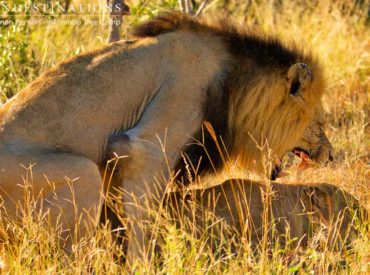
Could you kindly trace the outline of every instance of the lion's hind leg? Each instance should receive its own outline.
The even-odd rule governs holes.
[[[101,194],[102,182],[97,165],[88,159],[68,153],[45,152],[31,153],[1,154],[0,159],[0,193],[4,208],[2,212],[10,219],[22,220],[25,215],[36,214],[42,209],[41,213],[47,213],[45,221],[54,227],[58,226],[58,230],[63,240],[63,244],[67,251],[71,248],[72,241],[86,235],[90,228],[96,225],[101,202]]]

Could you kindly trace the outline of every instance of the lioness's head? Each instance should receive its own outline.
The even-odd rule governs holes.
[[[349,193],[339,188],[329,184],[321,184],[302,187],[302,191],[300,193],[300,202],[304,208],[309,217],[311,222],[317,224],[328,233],[324,241],[324,243],[337,246],[348,245],[358,234],[356,223],[360,222],[361,224],[367,221],[369,212],[356,198]]]

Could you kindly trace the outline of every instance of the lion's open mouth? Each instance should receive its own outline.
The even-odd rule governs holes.
[[[296,156],[301,157],[302,153],[303,154],[307,156],[310,157],[310,155],[308,151],[300,147],[295,147],[292,151]]]
[[[300,147],[295,147],[292,151],[295,155],[299,157],[301,160],[300,164],[298,165],[298,169],[300,170],[304,170],[313,166],[314,166],[315,162],[312,159],[309,152],[306,150]]]
[[[292,154],[293,153],[301,159],[301,161],[298,166],[299,171],[300,170],[304,170],[308,168],[312,167],[316,164],[315,163],[312,159],[308,151],[300,147],[296,147],[292,150]],[[270,178],[271,180],[275,180],[278,178],[288,175],[287,173],[283,171],[281,165],[277,164],[272,171]]]

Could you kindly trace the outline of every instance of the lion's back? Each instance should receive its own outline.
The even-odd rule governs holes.
[[[132,56],[122,43],[121,44],[111,45],[96,51],[86,53],[66,60],[47,71],[0,108],[0,137],[3,141],[16,140],[53,147],[57,146],[75,151],[79,150],[83,153],[91,151],[97,152],[102,148],[109,133],[118,128],[128,128],[137,122],[136,116],[131,116],[131,121],[125,121],[123,117],[128,117],[132,110],[143,104],[146,86],[137,87],[136,98],[133,91],[128,90],[129,84],[123,84],[122,75],[127,75],[126,81],[133,83],[133,76],[138,74],[140,63],[136,67],[132,65]],[[134,84],[140,83],[137,79]],[[128,63],[122,65],[122,61]]]

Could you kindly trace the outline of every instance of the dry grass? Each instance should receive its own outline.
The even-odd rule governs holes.
[[[362,202],[370,208],[370,129],[369,125],[370,103],[370,22],[369,0],[357,1],[267,1],[215,0],[206,12],[211,15],[226,12],[238,22],[269,32],[277,33],[285,39],[293,39],[313,48],[325,63],[328,87],[324,100],[327,116],[327,133],[336,151],[336,159],[331,165],[314,170],[298,171],[294,162],[288,171],[290,175],[282,180],[287,183],[294,182],[326,182],[338,185],[360,198]],[[334,273],[370,274],[370,250],[369,227],[365,224],[357,224],[360,234],[351,249],[334,252],[328,247],[320,252],[313,247],[299,252],[269,243],[259,247],[258,251],[252,251],[247,242],[242,242],[237,245],[244,250],[236,256],[230,253],[220,253],[221,248],[230,252],[232,240],[224,239],[221,247],[212,252],[205,244],[207,237],[195,238],[190,227],[188,231],[178,229],[161,216],[155,225],[162,251],[162,258],[157,258],[149,264],[138,264],[135,271],[139,274],[148,272],[168,274],[189,273],[269,273],[289,274],[294,272],[311,273]],[[33,208],[34,202],[27,200],[28,210],[20,222],[6,221],[0,216],[0,269],[8,274],[33,273],[105,273],[114,274],[128,271],[120,262],[122,251],[115,246],[108,228],[103,228],[75,245],[71,256],[67,256],[58,244],[58,230],[48,227],[45,218]],[[79,27],[57,25],[53,26],[0,27],[0,65],[0,96],[5,100],[42,72],[57,62],[77,53],[105,44],[108,33],[105,25],[91,26],[83,25]],[[153,15],[161,8],[174,8],[177,1],[144,1],[132,1],[132,16],[126,18],[123,30],[128,31],[132,25]],[[95,17],[105,21],[108,14],[100,13]]]

